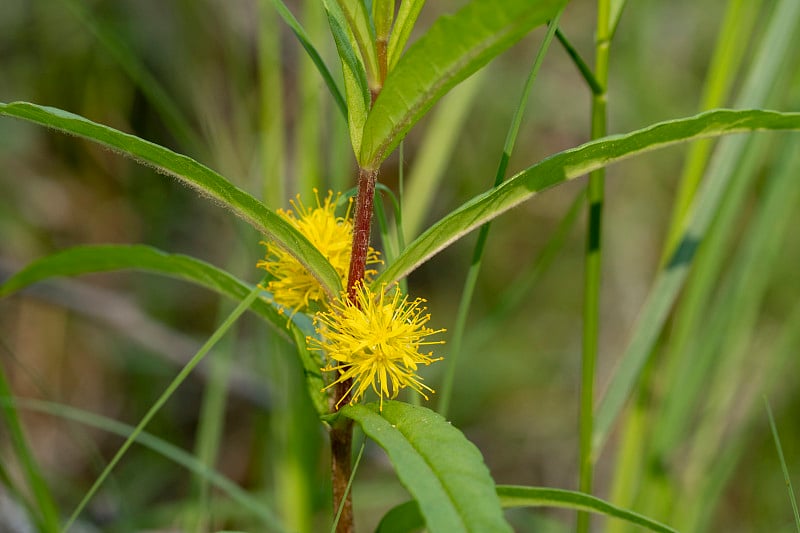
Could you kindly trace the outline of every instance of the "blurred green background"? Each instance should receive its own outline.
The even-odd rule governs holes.
[[[24,100],[65,109],[190,155],[277,208],[312,188],[346,190],[353,186],[355,167],[343,121],[316,70],[268,1],[4,0],[0,6],[0,102]],[[494,222],[461,356],[449,418],[481,449],[497,483],[576,488],[577,428],[585,222],[581,214],[548,269],[529,288],[521,285],[584,185],[580,180],[544,193]],[[0,358],[18,396],[45,398],[135,424],[231,306],[209,292],[184,283],[139,273],[117,273],[46,283],[0,302]],[[0,120],[0,274],[4,279],[33,259],[79,244],[140,243],[200,258],[255,283],[261,276],[254,266],[261,254],[260,236],[228,213],[170,179],[90,143],[6,118]],[[220,471],[283,508],[291,490],[283,477],[293,459],[319,480],[327,476],[325,437],[310,408],[298,401],[303,392],[290,346],[249,316],[156,418],[148,430],[188,450],[194,448],[207,385],[230,372],[217,464]],[[543,33],[540,28],[448,97],[410,133],[404,148],[406,208],[422,214],[406,240],[492,184],[509,120]],[[617,134],[699,111],[702,88],[726,1],[629,1],[612,47],[609,92],[609,131]],[[657,268],[686,145],[636,158],[608,169],[600,357],[597,388],[602,391],[626,345]],[[109,532],[181,526],[198,490],[188,473],[155,453],[134,446],[83,517]],[[554,43],[538,77],[509,169],[511,173],[588,139],[589,92],[564,50]],[[792,531],[791,511],[777,457],[762,408],[717,506],[712,531]],[[63,510],[73,508],[121,440],[41,414],[24,413],[25,429]],[[474,242],[471,234],[410,275],[409,292],[428,299],[432,326],[451,329]],[[800,241],[790,234],[774,270],[753,337],[750,360],[757,372],[760,346],[768,344],[800,296]],[[353,489],[359,530],[369,531],[387,508],[407,498],[379,448],[368,446]],[[800,401],[797,357],[769,394],[791,473],[800,473]],[[593,56],[594,3],[574,0],[562,17],[562,29],[585,58]],[[338,76],[338,63],[319,1],[287,2]],[[575,518],[567,512],[519,511],[508,514],[519,531],[560,531]],[[597,464],[597,495],[608,497],[616,446],[614,438]],[[324,527],[330,504],[325,483],[309,488],[316,527]],[[439,1],[426,4],[418,27],[423,28],[461,2]],[[400,160],[396,153],[386,162],[379,180],[397,191]],[[248,523],[228,516],[220,498],[209,529]],[[756,182],[738,222],[744,228],[764,186]],[[0,459],[15,473],[7,443],[0,431]],[[430,203],[413,204],[424,185],[435,187]],[[436,389],[442,372],[433,365],[425,378]],[[799,104],[796,90],[780,109]],[[800,87],[796,67],[791,87]],[[519,301],[502,313],[504,301]],[[428,134],[438,124],[444,135]],[[800,224],[796,209],[790,227]]]

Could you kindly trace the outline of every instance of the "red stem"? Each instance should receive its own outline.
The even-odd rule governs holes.
[[[378,171],[360,169],[354,219],[353,239],[347,285],[347,297],[354,305],[358,305],[355,297],[357,284],[363,279],[365,271],[370,238],[370,231],[373,212],[374,194]],[[354,532],[351,494],[346,491],[351,473],[352,433],[353,421],[342,418],[330,429],[331,459],[334,513],[338,510],[342,500],[346,497],[342,513],[336,527],[336,533],[350,533]],[[352,381],[347,380],[334,386],[334,393],[331,399],[331,411],[336,410],[338,405],[346,405]]]

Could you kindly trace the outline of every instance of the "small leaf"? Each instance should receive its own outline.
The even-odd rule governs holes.
[[[350,33],[347,28],[347,22],[338,5],[334,0],[323,0],[332,34],[337,48],[341,63],[347,101],[347,122],[354,153],[358,153],[362,141],[363,127],[367,117],[371,100],[365,69],[363,63],[354,48]]]
[[[0,103],[0,115],[12,116],[88,139],[154,168],[159,172],[173,176],[222,204],[266,234],[290,253],[314,275],[329,294],[334,297],[341,292],[341,281],[335,270],[325,258],[308,240],[286,221],[250,194],[236,187],[218,173],[190,158],[140,138],[91,121],[83,117],[58,109],[24,102]]]
[[[405,276],[440,251],[471,231],[544,190],[635,155],[666,146],[695,139],[756,130],[800,130],[800,113],[787,113],[757,110],[714,110],[691,117],[658,123],[632,133],[607,137],[556,154],[524,170],[500,185],[472,199],[440,220],[409,245],[404,251],[374,282],[373,286],[395,281]]]
[[[441,17],[401,58],[394,69],[389,73],[366,121],[358,160],[361,167],[375,170],[412,127],[436,101],[451,89],[515,43],[532,29],[552,17],[563,4],[563,0],[474,0],[453,15]]]
[[[347,406],[339,412],[359,423],[366,435],[373,439],[387,452],[400,480],[418,503],[428,528],[432,533],[487,532],[510,532],[511,528],[504,519],[493,481],[479,451],[464,435],[441,416],[426,408],[395,401],[384,401],[382,413],[375,404]]]

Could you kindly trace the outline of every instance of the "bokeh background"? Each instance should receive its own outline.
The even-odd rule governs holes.
[[[354,186],[354,163],[343,121],[309,59],[266,1],[156,0],[4,0],[0,6],[0,102],[23,100],[65,109],[190,155],[277,208],[312,188],[346,190]],[[481,450],[498,483],[576,488],[577,424],[583,278],[584,216],[577,218],[551,262],[530,284],[525,282],[585,182],[578,180],[542,194],[498,219],[493,225],[459,363],[450,417]],[[18,396],[48,399],[135,424],[232,306],[206,290],[148,274],[126,272],[47,282],[0,302],[0,360]],[[0,121],[0,278],[4,279],[32,260],[78,244],[139,243],[200,258],[255,283],[262,238],[238,219],[175,181],[88,142],[3,117]],[[327,465],[325,439],[302,395],[290,348],[257,319],[247,316],[156,418],[148,430],[188,450],[194,450],[202,409],[211,409],[206,391],[226,375],[229,385],[217,407],[225,412],[216,466],[223,473],[280,506],[292,497],[281,479],[293,459],[324,480]],[[509,122],[544,31],[540,28],[445,99],[411,132],[404,146],[405,201],[411,205],[425,187],[432,187],[431,202],[408,206],[406,240],[492,184]],[[618,133],[698,112],[703,82],[726,2],[719,0],[629,1],[612,48],[609,93],[609,132]],[[601,392],[627,342],[657,268],[686,149],[684,145],[636,158],[608,169],[601,344],[597,387]],[[197,492],[191,474],[141,446],[132,448],[90,507],[84,522],[104,531],[179,530]],[[562,48],[554,42],[534,87],[509,173],[588,139],[590,93]],[[714,531],[791,531],[791,510],[765,414],[745,441],[745,449],[717,506]],[[23,412],[27,434],[63,510],[72,509],[121,442],[119,438],[41,414]],[[409,276],[410,293],[427,298],[434,327],[452,328],[475,237],[470,234]],[[406,498],[380,449],[368,445],[354,488],[358,530],[370,531],[385,510]],[[771,336],[800,294],[800,240],[789,237],[761,313],[754,346]],[[790,472],[800,473],[800,398],[795,360],[771,396]],[[595,11],[591,0],[573,0],[562,18],[562,29],[585,58],[592,58]],[[287,2],[338,76],[338,64],[319,1]],[[561,531],[575,518],[569,513],[542,510],[509,513],[518,531]],[[323,528],[330,506],[326,483],[310,487],[315,527]],[[597,494],[607,497],[616,448],[614,439],[598,465]],[[426,4],[418,27],[423,28],[461,3],[443,0]],[[379,180],[397,192],[401,161],[396,153],[386,163]],[[209,530],[238,522],[219,500]],[[14,474],[16,466],[0,427],[0,459]],[[433,366],[425,377],[436,389],[442,372]],[[757,186],[747,206],[758,201]]]

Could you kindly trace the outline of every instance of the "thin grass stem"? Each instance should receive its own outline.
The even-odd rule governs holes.
[[[451,401],[458,359],[462,346],[466,322],[474,291],[480,271],[483,255],[491,224],[487,223],[481,226],[466,279],[462,291],[451,341],[450,355],[446,360],[447,366],[445,371],[441,393],[438,406],[439,413],[446,417]],[[538,51],[533,63],[508,130],[503,150],[495,177],[494,187],[500,185],[505,178],[508,163],[514,148],[526,105],[536,77],[558,27],[558,22],[563,12],[563,7],[551,22],[546,35]]]
[[[587,191],[588,199],[588,222],[585,272],[583,322],[583,343],[581,373],[579,425],[579,491],[591,495],[593,482],[593,462],[592,447],[595,369],[598,350],[599,324],[599,308],[601,277],[601,244],[605,172],[604,168],[590,173]],[[610,0],[597,0],[597,21],[594,76],[602,90],[592,95],[591,118],[591,139],[597,139],[606,135],[606,116],[608,67],[610,42]],[[577,533],[588,533],[590,517],[589,513],[579,512],[577,518]]]
[[[108,464],[82,499],[62,528],[62,533],[66,533],[70,528],[111,472],[144,429],[172,395],[188,376],[231,327],[234,323],[249,307],[257,297],[261,289],[256,285],[244,300],[243,299],[198,351],[182,369],[148,411]]]

